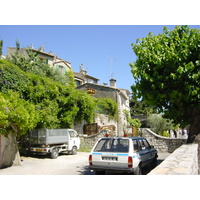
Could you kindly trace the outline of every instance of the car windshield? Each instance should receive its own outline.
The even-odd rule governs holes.
[[[94,152],[120,152],[127,153],[129,149],[129,141],[128,139],[116,138],[103,138],[105,139],[101,139],[96,146],[94,150]]]

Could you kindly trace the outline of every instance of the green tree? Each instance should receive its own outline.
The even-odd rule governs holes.
[[[42,77],[38,75],[22,71],[19,67],[11,63],[7,60],[0,60],[0,91],[4,94],[6,94],[10,91],[16,92],[20,99],[28,102],[32,105],[33,104],[38,117],[37,123],[35,125],[36,128],[67,128],[72,127],[74,123],[84,120],[88,123],[92,123],[94,121],[94,117],[96,113],[96,104],[93,97],[86,93],[82,91],[77,90],[71,87],[52,80],[52,79],[46,77]],[[5,131],[8,129],[4,129]],[[1,117],[0,122],[1,124]]]
[[[72,89],[67,97],[59,98],[59,105],[61,109],[60,109],[59,113],[59,117],[61,121],[61,126],[67,125],[68,127],[72,127],[74,123],[77,123],[83,121],[81,120],[85,120],[88,123],[93,123],[96,113],[96,105],[93,97],[92,97],[88,94],[82,91],[74,89]]]
[[[135,127],[140,128],[142,124],[141,123],[139,119],[131,119],[130,115],[128,110],[123,110],[124,114],[125,114],[126,118],[130,125]]]
[[[9,133],[13,133],[17,136],[23,135],[24,134],[29,130],[35,127],[38,121],[39,117],[39,116],[35,109],[35,106],[29,102],[22,99],[20,97],[18,93],[11,91],[9,91],[5,94],[0,92],[0,134],[6,135]]]
[[[162,117],[163,116],[156,114],[154,114],[147,117],[147,125],[156,133],[162,136],[164,136],[164,133],[169,130],[173,130],[175,129],[175,125],[172,122],[172,120],[166,119]]]
[[[153,113],[153,109],[148,105],[147,104],[143,99],[139,100],[134,93],[133,95],[132,93],[132,98],[130,100],[130,104],[131,112],[130,112],[132,117],[139,116],[137,115],[142,115],[147,116]]]
[[[113,100],[109,98],[97,98],[95,99],[97,106],[97,112],[101,114],[105,114],[109,116],[109,119],[113,119],[118,120],[118,107],[117,103]]]
[[[176,26],[174,30],[170,31],[165,26],[162,34],[156,35],[149,33],[147,37],[137,40],[136,43],[131,45],[137,57],[136,62],[130,64],[132,69],[132,73],[136,81],[136,85],[132,87],[133,93],[136,93],[137,97],[143,97],[143,99],[160,112],[164,113],[165,117],[173,120],[175,124],[179,124],[183,127],[190,124],[190,128],[188,140],[188,144],[194,141],[195,136],[200,133],[200,87],[199,83],[200,77],[200,30],[195,29],[191,29],[187,26]]]

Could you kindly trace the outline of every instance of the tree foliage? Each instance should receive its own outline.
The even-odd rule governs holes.
[[[9,91],[5,94],[0,92],[0,134],[6,135],[9,133],[15,133],[17,136],[20,132],[20,134],[24,134],[29,130],[35,127],[38,121],[39,116],[35,108],[34,104],[31,103],[20,98],[19,97],[19,93]]]
[[[175,125],[173,124],[172,120],[166,119],[161,116],[161,115],[154,114],[147,117],[147,125],[156,133],[162,136],[164,136],[164,133],[169,130],[173,130],[175,129]]]
[[[98,98],[97,100],[96,98],[96,103],[98,108],[97,111],[98,113],[102,114],[106,114],[108,115],[110,119],[114,119],[117,120],[118,116],[118,106],[116,102],[109,98]]]
[[[140,128],[142,124],[141,123],[139,119],[133,119],[131,118],[128,110],[123,110],[124,113],[126,117],[128,122],[129,122],[130,125],[135,127]]]
[[[176,26],[174,30],[170,31],[165,26],[162,34],[154,35],[151,32],[147,37],[137,40],[136,43],[131,45],[137,57],[136,62],[130,64],[132,69],[132,73],[136,81],[136,85],[132,87],[133,93],[136,93],[138,98],[142,97],[150,105],[157,109],[165,114],[164,116],[170,119],[173,119],[174,123],[184,126],[190,124],[190,134],[187,142],[192,142],[197,134],[200,133],[200,127],[199,123],[200,117],[200,87],[199,83],[200,77],[200,30],[195,29],[191,29],[187,26]]]
[[[9,104],[8,108],[13,107],[13,110],[19,110],[18,118],[12,123],[8,121],[12,118],[10,118],[5,116],[1,118],[0,122],[1,126],[1,133],[5,133],[8,131],[8,127],[11,127],[19,121],[23,122],[22,118],[32,113],[36,113],[37,117],[35,117],[35,123],[30,126],[25,126],[28,124],[24,122],[24,127],[20,123],[20,128],[16,129],[19,132],[16,134],[23,134],[29,129],[34,127],[37,128],[67,128],[72,127],[74,123],[83,120],[87,121],[89,123],[93,122],[95,114],[96,105],[93,98],[88,94],[68,86],[64,85],[49,78],[40,76],[35,74],[29,73],[23,71],[17,66],[13,64],[6,60],[0,60],[0,84],[1,98],[4,99],[8,103],[4,106],[3,103],[0,108],[2,112],[2,116],[6,114],[4,107],[8,104]],[[8,99],[9,95],[14,91],[16,101],[22,106],[18,109],[18,104],[13,101],[14,97],[12,99]],[[29,104],[31,111],[27,108]],[[13,113],[9,110],[10,116]],[[6,123],[11,123],[12,126],[8,124]],[[8,119],[6,121],[2,119]]]
[[[72,86],[68,85],[64,85],[49,78],[40,76],[32,73],[23,71],[17,66],[11,63],[7,60],[0,60],[0,134],[5,134],[12,132],[19,136],[24,134],[29,130],[35,128],[71,128],[76,123],[84,120],[88,123],[93,123],[99,106],[101,106],[108,115],[112,117],[117,115],[117,103],[110,99],[104,99],[98,100],[85,92],[76,89]]]
[[[154,112],[156,112],[150,107],[152,106],[150,106],[142,99],[139,100],[136,96],[137,95],[133,94],[131,99],[130,100],[130,104],[131,112],[130,112],[132,117],[139,116],[139,115],[148,116]]]

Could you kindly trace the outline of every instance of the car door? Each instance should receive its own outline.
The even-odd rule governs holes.
[[[76,146],[78,150],[80,147],[80,138],[79,138],[77,133],[73,130],[69,130],[70,139],[69,140],[69,145],[68,150],[71,150],[73,146]]]
[[[147,140],[145,140],[145,141],[147,145],[145,146],[148,146],[149,150],[149,159],[152,160],[155,158],[157,152],[155,148],[149,144]]]
[[[149,158],[149,149],[147,148],[146,147],[144,142],[143,139],[139,139],[138,142],[139,151],[138,152],[140,155],[142,163],[142,167],[146,166],[148,164]]]
[[[143,139],[143,143],[145,147],[146,153],[147,165],[151,160],[151,155],[152,157],[151,151],[151,147],[146,139]]]

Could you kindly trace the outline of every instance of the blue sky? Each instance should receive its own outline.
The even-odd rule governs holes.
[[[135,43],[136,39],[145,37],[150,31],[154,34],[162,33],[163,25],[0,25],[0,40],[4,40],[3,49],[3,53],[5,56],[7,47],[15,47],[16,39],[19,40],[21,47],[26,47],[33,43],[35,49],[44,46],[46,52],[52,51],[52,53],[65,60],[70,61],[73,71],[79,72],[79,66],[83,64],[89,75],[93,76],[100,79],[99,84],[108,83],[111,76],[117,80],[117,87],[127,89],[131,91],[130,87],[134,82],[129,63],[134,62],[136,57],[131,47],[131,43]],[[189,26],[192,28],[200,28],[199,24],[198,26]],[[166,26],[170,29],[174,29],[174,25],[172,26]]]

